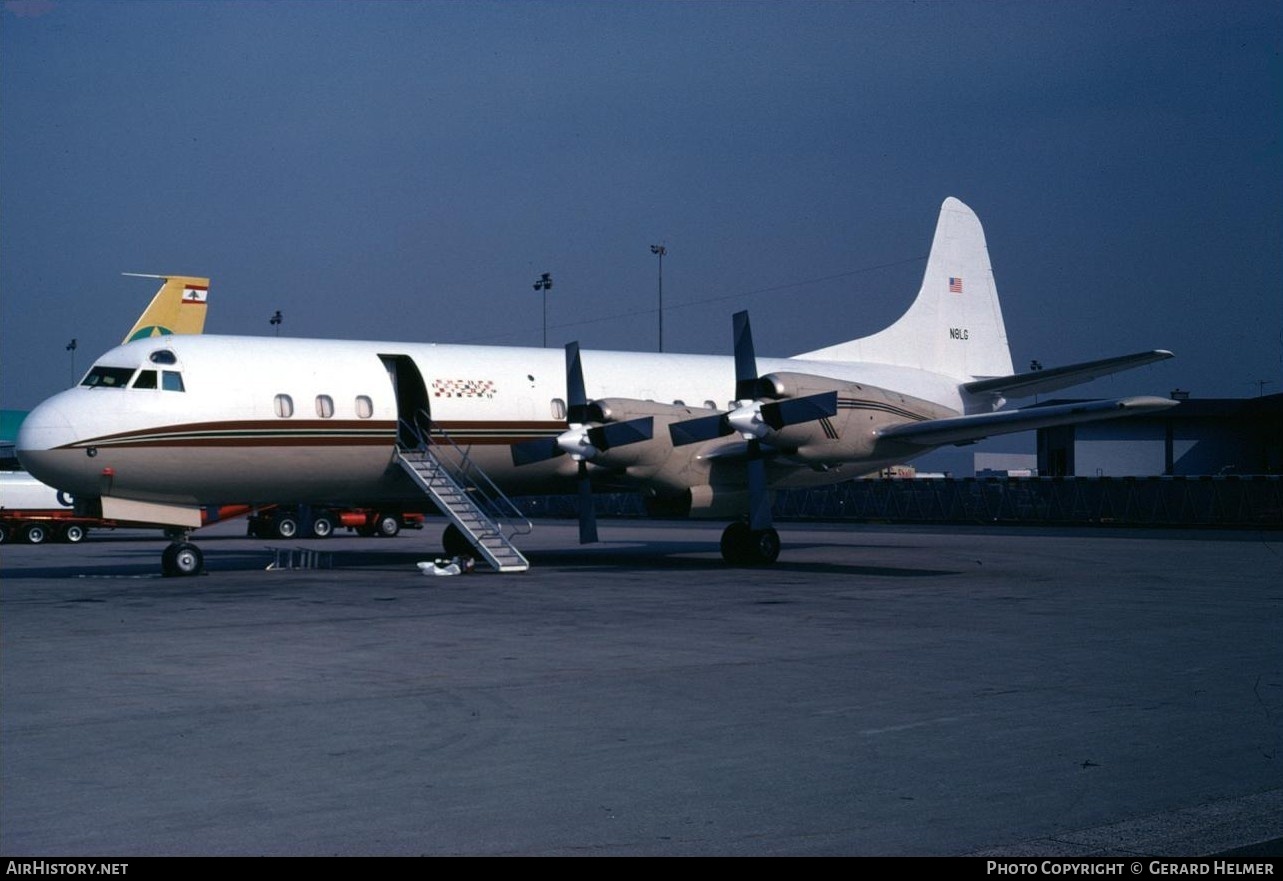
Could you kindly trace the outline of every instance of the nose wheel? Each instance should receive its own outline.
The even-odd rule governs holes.
[[[731,565],[760,566],[773,564],[778,558],[781,547],[779,535],[774,528],[752,529],[748,523],[743,521],[735,521],[724,530],[721,540],[721,551],[724,561]]]
[[[201,574],[203,570],[203,554],[197,546],[189,542],[183,541],[177,541],[170,544],[162,554],[162,572],[167,577],[190,576]]]

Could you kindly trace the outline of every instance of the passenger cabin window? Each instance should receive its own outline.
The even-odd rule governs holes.
[[[373,406],[371,398],[367,396],[361,395],[356,398],[356,412],[358,417],[364,419],[372,418],[373,413]]]
[[[317,415],[322,418],[331,418],[334,414],[334,403],[332,398],[327,395],[318,395],[315,400],[315,406]]]
[[[105,388],[125,388],[135,369],[131,367],[114,367],[95,365],[81,382],[81,386]]]
[[[566,404],[564,400],[559,398],[555,398],[550,401],[552,417],[556,420],[565,420],[567,416]]]
[[[181,373],[167,370],[162,372],[162,386],[163,390],[181,392],[185,391]]]
[[[165,365],[172,365],[177,363],[177,359],[172,351],[166,349],[154,351],[149,357],[152,363]]]
[[[288,394],[277,394],[274,399],[274,408],[277,416],[283,418],[288,418],[293,415],[294,409],[292,399]]]
[[[157,389],[157,371],[153,370],[140,370],[132,386],[135,389]]]

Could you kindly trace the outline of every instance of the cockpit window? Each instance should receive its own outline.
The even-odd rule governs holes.
[[[157,371],[153,370],[140,370],[138,376],[133,383],[132,388],[137,389],[157,389]]]
[[[81,385],[87,387],[125,388],[135,371],[134,367],[113,367],[101,365],[95,365],[82,380]]]
[[[181,373],[167,370],[162,372],[162,386],[163,390],[181,392],[185,391],[184,385]]]
[[[177,363],[177,358],[171,350],[165,349],[152,352],[150,356],[150,361],[156,364],[171,365]]]

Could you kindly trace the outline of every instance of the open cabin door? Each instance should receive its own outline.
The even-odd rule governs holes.
[[[407,355],[379,354],[386,369],[396,397],[398,420],[398,445],[414,449],[420,444],[420,438],[427,438],[430,427],[430,402],[421,373],[411,357]]]

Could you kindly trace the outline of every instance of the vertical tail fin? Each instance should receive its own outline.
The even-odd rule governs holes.
[[[162,279],[163,283],[150,304],[124,338],[125,343],[138,339],[171,334],[201,334],[205,322],[209,282],[208,278],[176,276],[145,275],[134,273],[123,273],[130,276]]]
[[[911,367],[959,378],[1003,376],[1013,373],[1007,338],[982,226],[971,208],[952,196],[943,202],[920,292],[908,311],[894,324],[877,334],[796,356],[803,359],[872,362]]]

